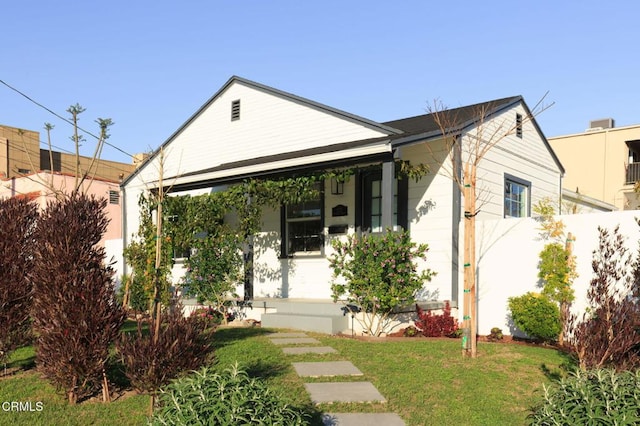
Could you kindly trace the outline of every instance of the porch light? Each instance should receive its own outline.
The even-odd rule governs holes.
[[[344,192],[344,182],[338,181],[335,177],[331,177],[331,194],[334,195],[342,195]]]

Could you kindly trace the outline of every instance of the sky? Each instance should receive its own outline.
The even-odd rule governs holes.
[[[594,119],[613,117],[617,127],[639,123],[640,79],[640,2],[634,1],[466,1],[291,0],[220,1],[113,0],[108,2],[23,0],[3,3],[0,42],[0,124],[41,132],[41,141],[47,141],[43,123],[53,123],[52,142],[59,150],[73,150],[72,127],[46,109],[68,118],[67,108],[78,103],[87,110],[80,116],[80,127],[98,135],[97,118],[110,118],[114,121],[102,158],[130,163],[130,154],[155,150],[231,77],[236,75],[376,121],[386,121],[423,114],[436,99],[451,108],[521,94],[532,109],[544,96],[543,104],[552,106],[536,117],[546,137],[583,132]],[[91,155],[96,140],[87,135],[81,153]]]

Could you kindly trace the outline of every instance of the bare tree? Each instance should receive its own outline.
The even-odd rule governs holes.
[[[443,137],[448,158],[448,164],[443,164],[442,171],[457,184],[464,201],[464,259],[463,328],[470,330],[470,343],[461,350],[464,356],[477,357],[477,319],[476,270],[477,266],[476,255],[476,216],[484,204],[489,201],[489,193],[485,187],[478,185],[478,167],[487,154],[500,142],[522,130],[524,124],[533,121],[535,116],[552,106],[543,104],[546,94],[527,115],[521,116],[519,121],[507,118],[491,118],[492,113],[498,105],[492,102],[475,105],[469,109],[447,109],[440,101],[436,101],[426,109],[432,116]]]

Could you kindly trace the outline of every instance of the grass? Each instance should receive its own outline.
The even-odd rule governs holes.
[[[441,339],[408,339],[367,341],[308,333],[323,343],[336,349],[339,353],[285,356],[280,348],[269,341],[266,335],[270,330],[255,328],[225,328],[217,331],[214,337],[215,353],[215,368],[221,370],[237,362],[250,376],[263,378],[271,388],[293,405],[306,410],[312,417],[313,425],[320,424],[320,412],[394,412],[400,415],[408,425],[462,424],[467,425],[506,425],[525,424],[529,406],[536,402],[542,391],[542,385],[562,375],[570,361],[564,354],[545,348],[506,344],[479,343],[477,359],[462,359],[459,340]],[[8,365],[9,369],[20,368],[20,372],[0,379],[0,401],[43,402],[43,409],[39,412],[0,412],[0,424],[25,425],[113,425],[145,425],[149,398],[143,394],[118,399],[109,404],[87,401],[72,407],[34,368],[34,350],[29,347],[14,352]],[[343,378],[338,380],[371,381],[388,400],[387,404],[332,404],[312,405],[303,382],[336,380],[324,378],[298,378],[292,366],[292,361],[349,360],[365,374],[361,377]]]
[[[337,349],[337,354],[315,354],[284,356],[280,348],[270,343],[261,329],[224,329],[217,332],[217,360],[221,368],[237,361],[253,375],[264,377],[275,390],[283,395],[293,404],[308,409],[317,422],[317,412],[381,412],[392,411],[400,415],[408,425],[432,425],[453,424],[476,425],[504,425],[525,424],[529,408],[536,402],[542,391],[542,385],[564,374],[571,361],[567,356],[552,349],[508,344],[479,343],[479,357],[475,359],[462,359],[460,341],[451,339],[409,339],[366,341],[308,333],[326,345]],[[304,387],[303,382],[331,381],[337,378],[300,379],[292,368],[292,361],[349,360],[365,374],[361,377],[339,378],[340,381],[371,381],[387,400],[387,404],[323,404],[313,408]]]

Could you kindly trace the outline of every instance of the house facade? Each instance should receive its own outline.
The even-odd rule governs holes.
[[[408,229],[415,241],[429,244],[428,260],[422,266],[438,272],[418,296],[423,300],[450,301],[455,305],[462,297],[462,191],[452,177],[460,173],[460,161],[452,161],[451,136],[462,143],[457,158],[465,156],[465,142],[506,132],[486,153],[478,168],[478,186],[480,190],[478,220],[531,216],[531,205],[544,198],[560,203],[563,168],[531,115],[523,99],[518,96],[451,110],[457,118],[455,131],[446,138],[431,114],[379,123],[239,77],[233,77],[162,144],[162,157],[159,149],[122,183],[124,246],[129,243],[139,224],[138,198],[144,192],[159,186],[158,170],[162,161],[164,187],[174,195],[193,195],[211,193],[248,178],[268,178],[309,173],[319,170],[349,168],[354,173],[343,185],[325,180],[319,199],[299,204],[264,211],[262,229],[253,241],[254,261],[252,280],[239,286],[239,292],[247,299],[330,299],[331,272],[327,258],[331,253],[331,240],[359,232],[381,232],[388,227]],[[430,171],[418,180],[400,177],[397,170],[398,161],[427,165]],[[481,110],[485,112],[481,126],[475,113]],[[175,280],[179,280],[181,272],[178,264]]]
[[[640,200],[634,190],[634,185],[640,178],[640,125],[616,127],[613,119],[593,120],[589,129],[582,133],[559,136],[548,138],[549,142],[565,167],[567,172],[564,181],[565,188],[587,197],[593,198],[615,206],[619,210],[632,210],[640,208]]]

